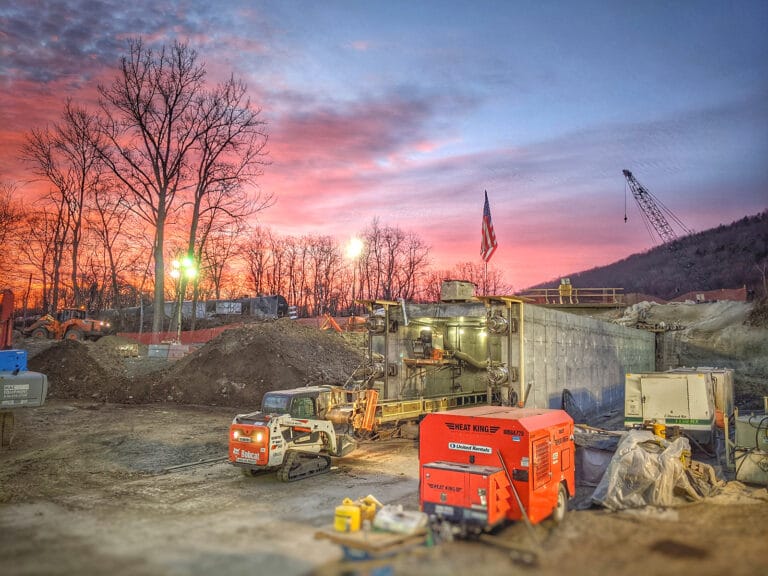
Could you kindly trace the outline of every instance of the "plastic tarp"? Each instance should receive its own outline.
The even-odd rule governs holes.
[[[671,441],[664,440],[645,430],[634,430],[628,432],[619,444],[613,457],[592,496],[593,502],[611,510],[618,510],[648,506],[667,507],[681,504],[687,501],[698,500],[713,492],[714,486],[700,482],[690,471],[684,460],[690,461],[690,445],[687,438],[681,437]]]
[[[574,433],[576,461],[576,481],[578,485],[596,487],[604,475],[617,448],[622,436],[613,435],[591,432],[580,432],[578,425]]]

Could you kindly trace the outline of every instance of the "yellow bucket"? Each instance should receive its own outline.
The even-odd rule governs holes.
[[[653,433],[654,435],[659,437],[664,438],[666,437],[666,426],[663,424],[654,423],[653,426]]]
[[[341,532],[351,532],[360,530],[361,524],[361,510],[359,506],[342,504],[342,505],[336,507],[335,511],[334,530]]]

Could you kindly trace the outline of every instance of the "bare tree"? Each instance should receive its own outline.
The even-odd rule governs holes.
[[[247,268],[251,287],[254,293],[258,295],[268,292],[267,283],[267,279],[271,254],[269,249],[270,243],[269,238],[270,232],[266,229],[258,227],[243,234],[244,238],[240,244],[239,255],[244,261]]]
[[[262,167],[265,163],[267,137],[264,122],[259,119],[260,110],[251,105],[245,84],[232,78],[202,96],[200,103],[200,129],[190,155],[189,163],[193,166],[195,181],[189,219],[190,224],[187,245],[187,255],[199,264],[205,249],[205,245],[212,232],[225,228],[232,222],[241,221],[270,205],[273,197],[269,194],[262,194],[254,185],[249,194],[243,190],[246,186],[255,184],[255,179],[262,174]],[[192,311],[196,310],[199,288],[196,277]],[[187,279],[182,277],[180,290],[185,293]],[[220,294],[220,281],[216,292]]]
[[[132,209],[153,229],[154,291],[153,332],[162,330],[164,314],[164,254],[166,221],[180,187],[188,183],[188,163],[201,126],[201,102],[204,86],[205,69],[198,61],[198,54],[187,45],[177,42],[170,48],[163,47],[156,52],[144,46],[141,40],[130,40],[128,55],[122,58],[118,75],[110,86],[99,86],[100,103],[104,116],[102,128],[106,144],[99,147],[102,157],[117,178],[133,196]]]
[[[84,232],[86,199],[97,188],[102,172],[99,157],[92,145],[97,125],[95,117],[84,109],[73,104],[71,100],[67,100],[61,121],[48,128],[31,131],[22,147],[22,157],[33,166],[35,173],[49,181],[53,186],[46,198],[65,219],[67,225],[57,228],[64,235],[59,239],[62,245],[67,244],[70,260],[69,272],[74,305],[82,305],[82,291],[78,281],[80,246]],[[58,301],[55,297],[52,303],[55,309]],[[54,275],[57,282],[59,270],[55,270]],[[58,258],[53,265],[60,265]],[[58,288],[54,284],[54,293]]]
[[[54,210],[50,210],[45,203],[41,203],[40,208],[34,210],[27,215],[20,229],[21,233],[17,238],[17,252],[20,256],[20,260],[38,271],[40,280],[42,297],[42,310],[46,312],[56,312],[61,288],[60,281],[61,260],[64,252],[64,240],[68,227],[67,212],[61,204],[54,205]]]
[[[7,247],[14,236],[17,232],[17,228],[24,218],[23,210],[16,200],[16,196],[18,189],[17,184],[0,180],[0,246]],[[5,270],[10,269],[11,262],[10,261],[11,250],[4,249],[0,251],[0,269]]]
[[[768,297],[768,257],[761,262],[755,264],[755,268],[761,276],[763,292],[763,298]]]
[[[398,273],[396,277],[396,290],[400,298],[407,300],[414,300],[419,292],[423,280],[426,276],[429,259],[429,248],[414,232],[408,232],[401,246],[400,264]]]
[[[505,282],[503,272],[496,268],[489,267],[486,274],[485,266],[483,264],[470,262],[465,262],[456,265],[446,276],[449,278],[468,281],[475,284],[479,294],[488,295],[511,295],[513,291],[513,287]]]
[[[112,183],[98,187],[89,202],[88,220],[89,228],[98,240],[103,255],[106,280],[109,286],[110,300],[114,308],[121,308],[123,304],[121,296],[122,285],[121,274],[134,266],[136,260],[141,257],[139,251],[129,249],[129,245],[134,247],[143,244],[141,235],[135,231],[135,217],[130,208],[128,191],[123,187]]]
[[[397,227],[380,225],[378,219],[374,219],[371,224],[363,233],[364,249],[360,259],[361,287],[366,289],[359,292],[361,296],[366,295],[370,298],[382,297],[386,299],[401,298],[411,299],[416,293],[420,278],[427,272],[429,247],[419,239],[415,233],[406,232]]]
[[[238,238],[244,229],[244,225],[238,221],[234,221],[227,226],[223,226],[207,235],[207,240],[202,246],[201,264],[203,264],[201,278],[208,278],[212,286],[214,298],[221,299],[225,271],[238,251]],[[196,292],[200,283],[195,282]]]
[[[305,303],[311,314],[319,314],[329,311],[333,311],[336,307],[334,303],[334,293],[337,292],[336,279],[339,274],[342,260],[341,253],[335,240],[329,236],[305,236],[301,239],[307,253],[306,268],[302,271],[309,279],[311,299]]]

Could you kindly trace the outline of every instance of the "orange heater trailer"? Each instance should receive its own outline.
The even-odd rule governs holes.
[[[428,414],[421,422],[419,436],[420,482],[419,494],[421,510],[431,516],[460,526],[463,532],[482,532],[507,521],[527,520],[534,524],[551,516],[559,523],[567,509],[568,498],[575,494],[573,420],[566,412],[561,410],[491,406],[480,406]]]

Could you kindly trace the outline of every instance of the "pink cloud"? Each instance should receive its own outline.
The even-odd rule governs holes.
[[[358,40],[350,43],[349,45],[352,49],[356,51],[363,52],[367,51],[371,48],[371,44],[368,41]]]

